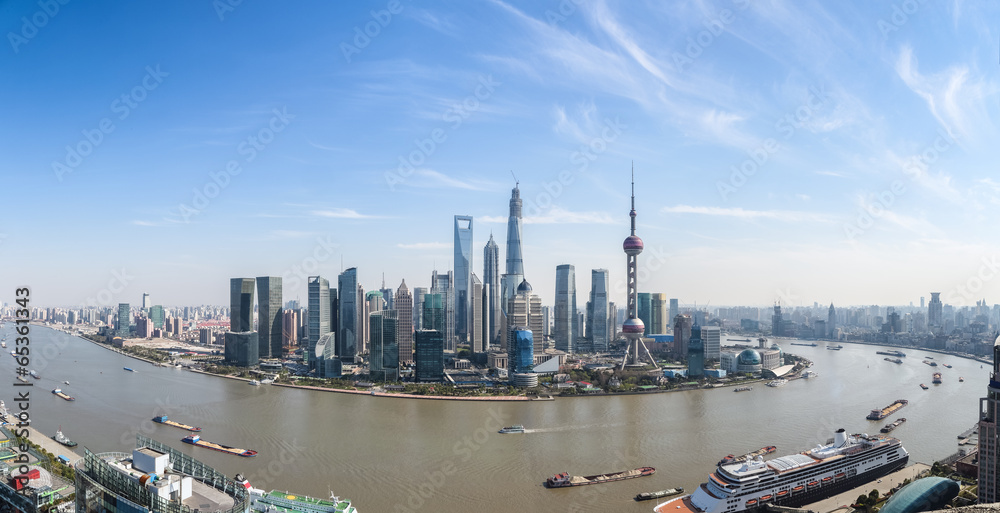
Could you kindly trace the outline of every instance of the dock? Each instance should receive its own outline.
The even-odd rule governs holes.
[[[860,495],[867,495],[873,490],[878,490],[880,496],[884,496],[891,489],[907,479],[913,480],[921,473],[930,469],[930,465],[922,463],[914,463],[914,464],[887,475],[880,479],[815,503],[802,506],[801,509],[813,511],[819,513],[847,513],[854,510],[850,505],[854,503]]]

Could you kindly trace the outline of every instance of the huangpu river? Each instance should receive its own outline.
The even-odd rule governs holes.
[[[720,458],[776,444],[776,456],[806,450],[830,438],[837,428],[875,434],[886,421],[866,421],[868,412],[902,398],[910,404],[891,417],[909,419],[893,432],[910,452],[912,462],[933,462],[957,451],[956,436],[977,422],[978,398],[984,394],[991,366],[970,360],[907,348],[903,365],[886,362],[876,346],[845,344],[841,351],[790,345],[793,340],[777,341],[785,351],[813,360],[817,378],[793,380],[784,387],[770,388],[756,382],[750,392],[734,393],[732,388],[641,395],[565,398],[536,402],[483,402],[384,398],[262,386],[170,368],[157,367],[101,348],[90,342],[49,328],[31,327],[32,364],[42,379],[33,380],[30,408],[33,427],[51,436],[58,429],[93,452],[130,451],[137,432],[168,444],[232,476],[242,472],[256,488],[284,490],[324,498],[333,493],[351,500],[362,513],[409,511],[441,513],[480,511],[650,511],[657,501],[633,502],[636,493],[681,486],[690,491],[705,480]],[[658,469],[654,476],[594,486],[548,490],[542,486],[545,478],[563,471],[582,476],[648,466]],[[181,443],[186,431],[151,422],[152,417],[164,414],[179,422],[201,426],[203,439],[260,452],[256,458],[243,458]],[[0,357],[0,370],[7,378],[3,398],[9,409],[15,401],[14,358]],[[500,426],[523,423],[530,431],[522,435],[498,435]],[[77,400],[66,402],[50,393],[58,386]],[[927,355],[954,368],[931,367],[921,362]],[[2,331],[13,349],[13,325],[8,322]],[[943,372],[943,385],[931,385],[932,372]]]

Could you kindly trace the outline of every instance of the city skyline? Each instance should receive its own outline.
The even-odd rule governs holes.
[[[609,269],[609,301],[625,305],[620,238],[629,198],[623,183],[633,158],[641,187],[635,198],[644,242],[639,290],[680,298],[685,305],[915,304],[933,289],[949,305],[999,297],[1000,245],[985,238],[1000,210],[1000,185],[988,175],[997,137],[996,30],[983,24],[997,13],[996,5],[919,4],[915,12],[895,12],[892,5],[760,5],[736,0],[670,8],[595,2],[562,14],[554,6],[498,2],[448,9],[403,5],[386,20],[387,6],[243,5],[221,14],[203,6],[65,6],[33,36],[7,42],[0,61],[15,79],[1,85],[11,118],[24,121],[3,131],[0,163],[8,179],[10,212],[0,231],[0,260],[19,274],[0,278],[0,287],[31,286],[39,306],[140,304],[145,291],[163,305],[226,304],[224,282],[234,276],[282,276],[285,300],[307,301],[307,276],[330,279],[356,266],[359,285],[374,291],[382,280],[429,288],[431,273],[453,270],[453,218],[473,217],[472,273],[483,274],[478,253],[492,235],[506,255],[507,206],[516,180],[523,200],[522,250],[525,276],[546,305],[554,304],[556,265],[574,265],[578,294],[589,294],[586,270]],[[18,35],[38,5],[9,6],[8,31]],[[257,29],[269,19],[296,21],[277,24],[264,44]],[[169,36],[179,30],[200,35],[186,43]],[[240,220],[254,228],[235,237],[230,228]],[[356,39],[374,21],[378,36]],[[150,39],[125,46],[139,32]]]

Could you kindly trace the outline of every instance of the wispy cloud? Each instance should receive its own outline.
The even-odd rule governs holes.
[[[554,206],[536,215],[522,217],[523,224],[614,224],[621,221],[616,221],[611,214],[604,212],[575,212],[556,206]],[[476,218],[476,221],[481,223],[500,224],[508,222],[508,218],[500,216],[481,216]]]
[[[134,220],[129,223],[136,226],[153,227],[163,226],[162,223],[153,222],[144,220]]]
[[[397,247],[402,249],[421,250],[433,250],[448,249],[452,247],[451,244],[440,242],[422,242],[420,243],[413,243],[407,244],[401,243],[397,244]]]
[[[661,212],[676,214],[687,214],[728,217],[751,220],[758,219],[770,219],[793,222],[807,221],[818,222],[831,222],[834,218],[825,214],[801,211],[775,210],[747,210],[740,207],[733,207],[729,208],[717,207],[682,205],[662,207]]]
[[[362,214],[352,209],[344,208],[334,208],[336,209],[316,210],[311,211],[311,215],[318,217],[348,219],[374,219],[383,218],[383,216],[379,216]]]

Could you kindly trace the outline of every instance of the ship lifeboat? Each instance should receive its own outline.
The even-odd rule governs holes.
[[[777,493],[778,497],[782,497],[788,494],[788,491],[786,490],[782,490]],[[800,486],[799,488],[801,488]]]
[[[747,507],[753,505],[757,503],[757,500],[755,499],[751,499],[746,502]]]
[[[822,480],[824,483],[829,481],[832,480],[832,477],[824,477]]]
[[[803,490],[805,488],[801,485],[795,487],[791,490],[794,492],[798,492]]]
[[[846,474],[844,473],[839,473],[834,476],[839,479],[845,477]]]
[[[806,484],[809,486],[814,486],[819,484],[819,482],[817,481],[813,481]]]
[[[773,496],[769,494],[764,496],[759,499],[763,502],[764,501],[770,500],[772,497]]]

